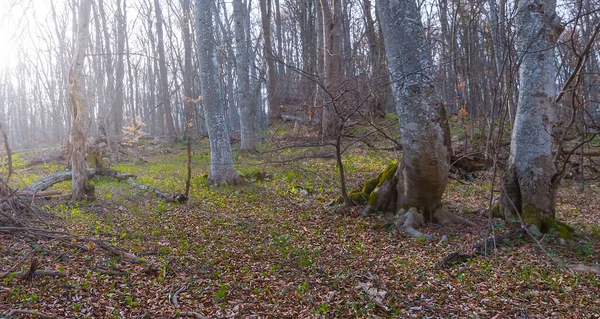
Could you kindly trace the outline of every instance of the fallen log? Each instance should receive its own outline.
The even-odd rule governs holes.
[[[68,171],[53,174],[41,180],[34,183],[25,190],[25,192],[31,192],[35,193],[46,190],[56,184],[65,181],[72,179],[72,172]],[[124,180],[136,176],[129,174],[123,174],[114,170],[107,168],[92,168],[87,170],[89,180],[90,179],[96,176],[103,176],[115,178],[120,180]]]

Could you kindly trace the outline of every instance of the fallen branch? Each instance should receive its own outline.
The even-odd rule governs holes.
[[[48,315],[40,312],[36,310],[18,309],[14,309],[0,316],[1,317],[5,319],[8,318],[12,317],[12,316],[21,314],[26,315],[31,315],[38,318],[56,318],[56,316],[52,315]]]
[[[455,265],[463,263],[469,260],[477,257],[481,255],[487,256],[491,252],[495,250],[495,248],[501,245],[505,245],[514,239],[518,238],[527,232],[524,228],[520,228],[507,235],[500,235],[493,237],[488,238],[487,240],[473,247],[473,253],[467,254],[462,254],[455,252],[448,255],[436,266],[436,269],[444,269],[449,268]]]
[[[178,298],[178,294],[186,290],[188,286],[188,283],[186,282],[176,291],[175,291],[171,297],[171,300],[173,304],[176,308],[179,308],[179,304],[177,298]]]
[[[23,191],[27,192],[37,192],[44,191],[49,188],[58,183],[72,179],[72,172],[68,171],[53,174],[33,184],[27,189]],[[93,168],[87,170],[88,178],[90,179],[96,176],[103,176],[115,178],[120,180],[124,180],[136,176],[129,174],[123,174],[117,171],[107,168]]]
[[[200,314],[195,312],[180,312],[176,314],[178,318],[179,317],[190,317],[200,319],[207,319],[207,318]]]

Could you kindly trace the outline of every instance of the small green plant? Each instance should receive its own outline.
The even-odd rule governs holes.
[[[215,293],[214,291],[213,297],[215,301],[215,302],[219,303],[223,301],[227,294],[228,290],[228,288],[227,284],[223,283],[222,283],[219,288]]]
[[[318,310],[314,313],[318,315],[323,315],[327,313],[329,309],[329,303],[325,302],[323,303],[321,303]]]

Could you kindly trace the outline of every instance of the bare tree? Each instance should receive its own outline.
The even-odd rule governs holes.
[[[77,36],[74,49],[73,60],[69,73],[69,101],[71,112],[71,140],[72,194],[73,200],[80,200],[94,197],[94,187],[89,183],[86,168],[86,138],[84,125],[87,117],[86,101],[84,94],[84,82],[82,73],[85,55],[85,51],[88,46],[89,38],[89,20],[92,0],[81,0],[79,3],[79,11],[77,29]]]
[[[470,222],[449,212],[440,202],[447,184],[449,168],[449,155],[445,143],[440,111],[441,104],[432,75],[432,62],[418,6],[414,0],[377,0],[377,7],[382,26],[390,72],[393,80],[396,105],[402,133],[403,151],[403,161],[395,167],[391,167],[384,173],[378,186],[371,194],[369,204],[364,211],[368,213],[374,211],[395,211],[398,207],[402,209],[396,224],[402,228],[411,236],[420,237],[425,236],[413,227],[424,222]]]
[[[520,85],[518,106],[512,133],[510,155],[507,169],[504,176],[504,191],[501,202],[501,214],[507,218],[520,213],[526,222],[537,225],[540,231],[545,232],[556,225],[555,216],[556,194],[561,176],[557,174],[552,154],[552,124],[556,120],[555,107],[556,89],[555,85],[556,70],[554,64],[555,45],[564,28],[555,12],[557,3],[553,0],[530,0],[519,2],[516,25],[517,29],[517,49],[520,55],[519,80]]]
[[[204,108],[208,133],[210,142],[211,154],[211,165],[209,177],[210,181],[218,184],[222,183],[235,184],[240,179],[234,167],[230,141],[227,131],[227,125],[225,111],[225,107],[219,95],[219,87],[218,70],[216,54],[216,45],[214,36],[213,17],[213,4],[212,0],[195,0],[195,6],[197,49],[200,65],[200,76],[203,95],[202,101]]]

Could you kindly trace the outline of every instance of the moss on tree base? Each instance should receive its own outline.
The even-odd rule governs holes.
[[[539,210],[534,204],[526,204],[522,209],[521,215],[523,222],[530,225],[534,225],[541,233],[547,233],[555,231],[558,232],[559,237],[565,239],[572,239],[572,234],[575,229],[566,223],[556,220],[556,218],[551,216],[547,216],[544,212]],[[492,217],[507,217],[502,215],[504,209],[501,204],[498,203],[491,209]]]

